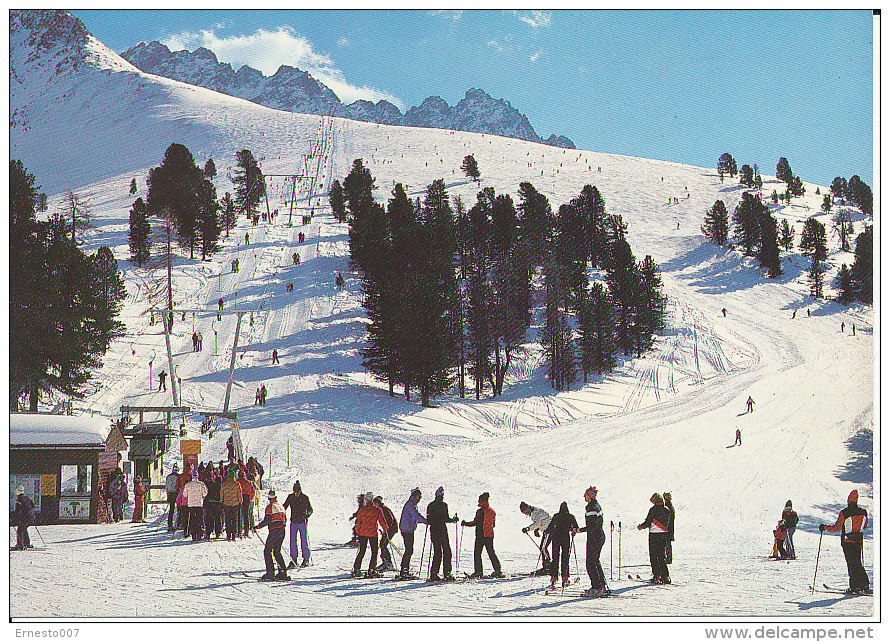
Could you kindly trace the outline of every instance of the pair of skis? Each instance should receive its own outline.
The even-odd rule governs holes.
[[[808,587],[811,591],[823,593],[837,594],[841,595],[854,596],[870,596],[873,594],[869,591],[868,593],[852,593],[847,590],[831,587],[823,583],[822,585],[823,589],[814,589],[812,585]]]

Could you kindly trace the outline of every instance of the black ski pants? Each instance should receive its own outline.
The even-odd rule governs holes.
[[[222,530],[221,517],[221,503],[213,500],[209,500],[205,502],[204,516],[205,522],[205,538],[210,540],[211,532],[214,532],[217,538],[220,536]]]
[[[382,563],[390,567],[393,567],[391,554],[389,548],[390,539],[387,533],[382,533],[380,536],[379,548],[381,563]]]
[[[270,528],[264,549],[264,557],[266,568],[268,574],[274,574],[275,570],[273,560],[278,563],[279,570],[283,572],[286,570],[286,564],[283,556],[281,552],[281,548],[284,541],[285,529],[282,527],[274,529]]]
[[[431,576],[438,576],[439,568],[441,563],[443,576],[449,576],[452,572],[452,553],[446,527],[441,530],[437,529],[430,529],[430,536],[433,552],[430,573]]]
[[[565,580],[569,575],[569,560],[571,549],[571,540],[568,536],[563,538],[553,538],[551,542],[552,548],[552,559],[550,573],[552,582],[555,583],[559,577],[560,573]]]
[[[241,514],[241,505],[227,506],[224,506],[225,518],[225,526],[227,537],[227,539],[234,540],[240,533],[240,528],[239,526]]]
[[[204,519],[203,512],[203,507],[188,507],[187,510],[189,515],[188,516],[189,533],[194,541],[203,537],[203,523]]]
[[[26,549],[31,547],[30,537],[28,531],[29,524],[25,522],[17,525],[16,530],[17,538],[16,549]]]
[[[354,571],[361,571],[362,562],[369,543],[371,550],[371,555],[370,559],[369,570],[375,570],[377,565],[378,547],[378,539],[376,535],[372,537],[359,536],[359,549],[354,564]]]
[[[474,554],[474,574],[481,575],[483,572],[482,553],[483,549],[486,551],[495,573],[500,573],[501,567],[499,560],[495,553],[493,543],[493,537],[477,537],[475,541]]]
[[[649,549],[650,563],[654,577],[662,579],[669,579],[669,573],[667,565],[665,562],[665,549],[669,535],[666,533],[649,532]]]
[[[172,531],[176,529],[174,529],[174,518],[176,510],[176,504],[177,492],[167,492],[168,504],[168,531]]]
[[[603,570],[599,558],[600,554],[605,542],[605,536],[600,537],[589,537],[587,541],[586,558],[586,568],[591,582],[591,586],[595,589],[605,589],[606,582]]]
[[[401,533],[404,544],[404,552],[401,563],[401,573],[406,574],[410,571],[411,559],[414,547],[414,532],[408,532],[402,531]]]
[[[869,580],[862,563],[862,542],[842,542],[842,548],[846,560],[849,578],[849,587],[854,590],[869,589]]]

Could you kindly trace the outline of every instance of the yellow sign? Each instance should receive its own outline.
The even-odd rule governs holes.
[[[184,439],[180,441],[180,450],[181,454],[186,455],[197,455],[201,453],[201,440],[186,440]]]
[[[56,496],[57,480],[57,475],[51,474],[43,474],[41,481],[41,496]]]

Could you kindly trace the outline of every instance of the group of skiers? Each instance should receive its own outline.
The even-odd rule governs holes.
[[[201,332],[194,331],[192,336],[193,346],[193,352],[201,352],[203,347],[203,336]]]
[[[256,390],[255,401],[255,405],[265,406],[268,392],[264,383]],[[277,352],[276,357],[277,359]]]

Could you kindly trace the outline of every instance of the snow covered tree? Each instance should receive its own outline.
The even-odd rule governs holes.
[[[844,305],[849,305],[852,301],[856,299],[855,285],[852,273],[846,264],[842,264],[835,282],[835,287],[838,291],[838,301]]]
[[[206,161],[203,169],[204,177],[211,180],[217,176],[217,169],[215,163],[211,157]]]
[[[134,177],[131,181],[129,189],[129,194],[131,195],[136,193],[137,191],[137,187],[136,180]]]
[[[329,203],[333,214],[336,220],[341,223],[346,222],[347,219],[344,192],[340,181],[335,179],[332,183],[329,190]]]
[[[252,217],[258,210],[259,203],[266,193],[265,181],[261,170],[251,151],[245,149],[236,153],[236,165],[232,181],[235,189],[235,200],[237,211],[243,211],[248,218]]]
[[[237,215],[236,206],[233,200],[230,192],[226,192],[221,200],[219,205],[220,217],[220,225],[226,232],[227,238],[231,229],[234,228],[237,222]]]
[[[719,246],[723,246],[727,242],[729,233],[729,217],[723,200],[717,200],[713,206],[707,210],[704,222],[701,228],[704,235],[711,242]]]
[[[868,304],[873,303],[873,229],[872,225],[866,225],[865,230],[857,236],[855,245],[854,262],[851,270],[857,299]]]
[[[723,174],[728,174],[733,178],[737,172],[737,167],[736,162],[732,155],[727,152],[721,155],[718,160],[717,167],[718,175],[719,173],[722,181]]]
[[[197,220],[200,207],[199,198],[204,180],[202,171],[195,163],[192,154],[185,146],[175,143],[167,148],[162,165],[149,171],[147,204],[150,214],[157,215],[163,210],[170,214],[180,246],[189,249],[191,258],[194,258],[194,252],[197,241]]]
[[[149,259],[151,251],[151,228],[148,219],[148,210],[142,198],[138,197],[129,213],[129,243],[130,251],[133,263],[138,267],[142,267]]]
[[[72,243],[77,244],[76,231],[84,231],[92,228],[92,214],[90,205],[72,190],[66,192],[63,200],[62,209],[63,216],[71,221],[69,228],[71,232]]]
[[[478,182],[481,175],[477,162],[473,155],[467,155],[463,160],[461,168],[467,177]]]
[[[783,219],[779,231],[779,245],[787,251],[789,252],[793,249],[795,234],[794,228],[789,224],[787,219]]]
[[[781,157],[778,162],[776,168],[776,178],[788,184],[790,184],[793,179],[793,173],[787,158]]]
[[[823,291],[824,269],[821,264],[821,261],[814,255],[807,277],[808,282],[810,289],[810,295],[816,299],[821,299],[823,296]]]
[[[827,257],[827,246],[825,228],[822,223],[813,218],[810,218],[805,221],[799,245],[799,247],[806,255],[815,257],[819,261],[824,261]]]
[[[739,183],[748,187],[754,187],[754,180],[753,169],[750,165],[744,164],[741,168],[739,172]]]

